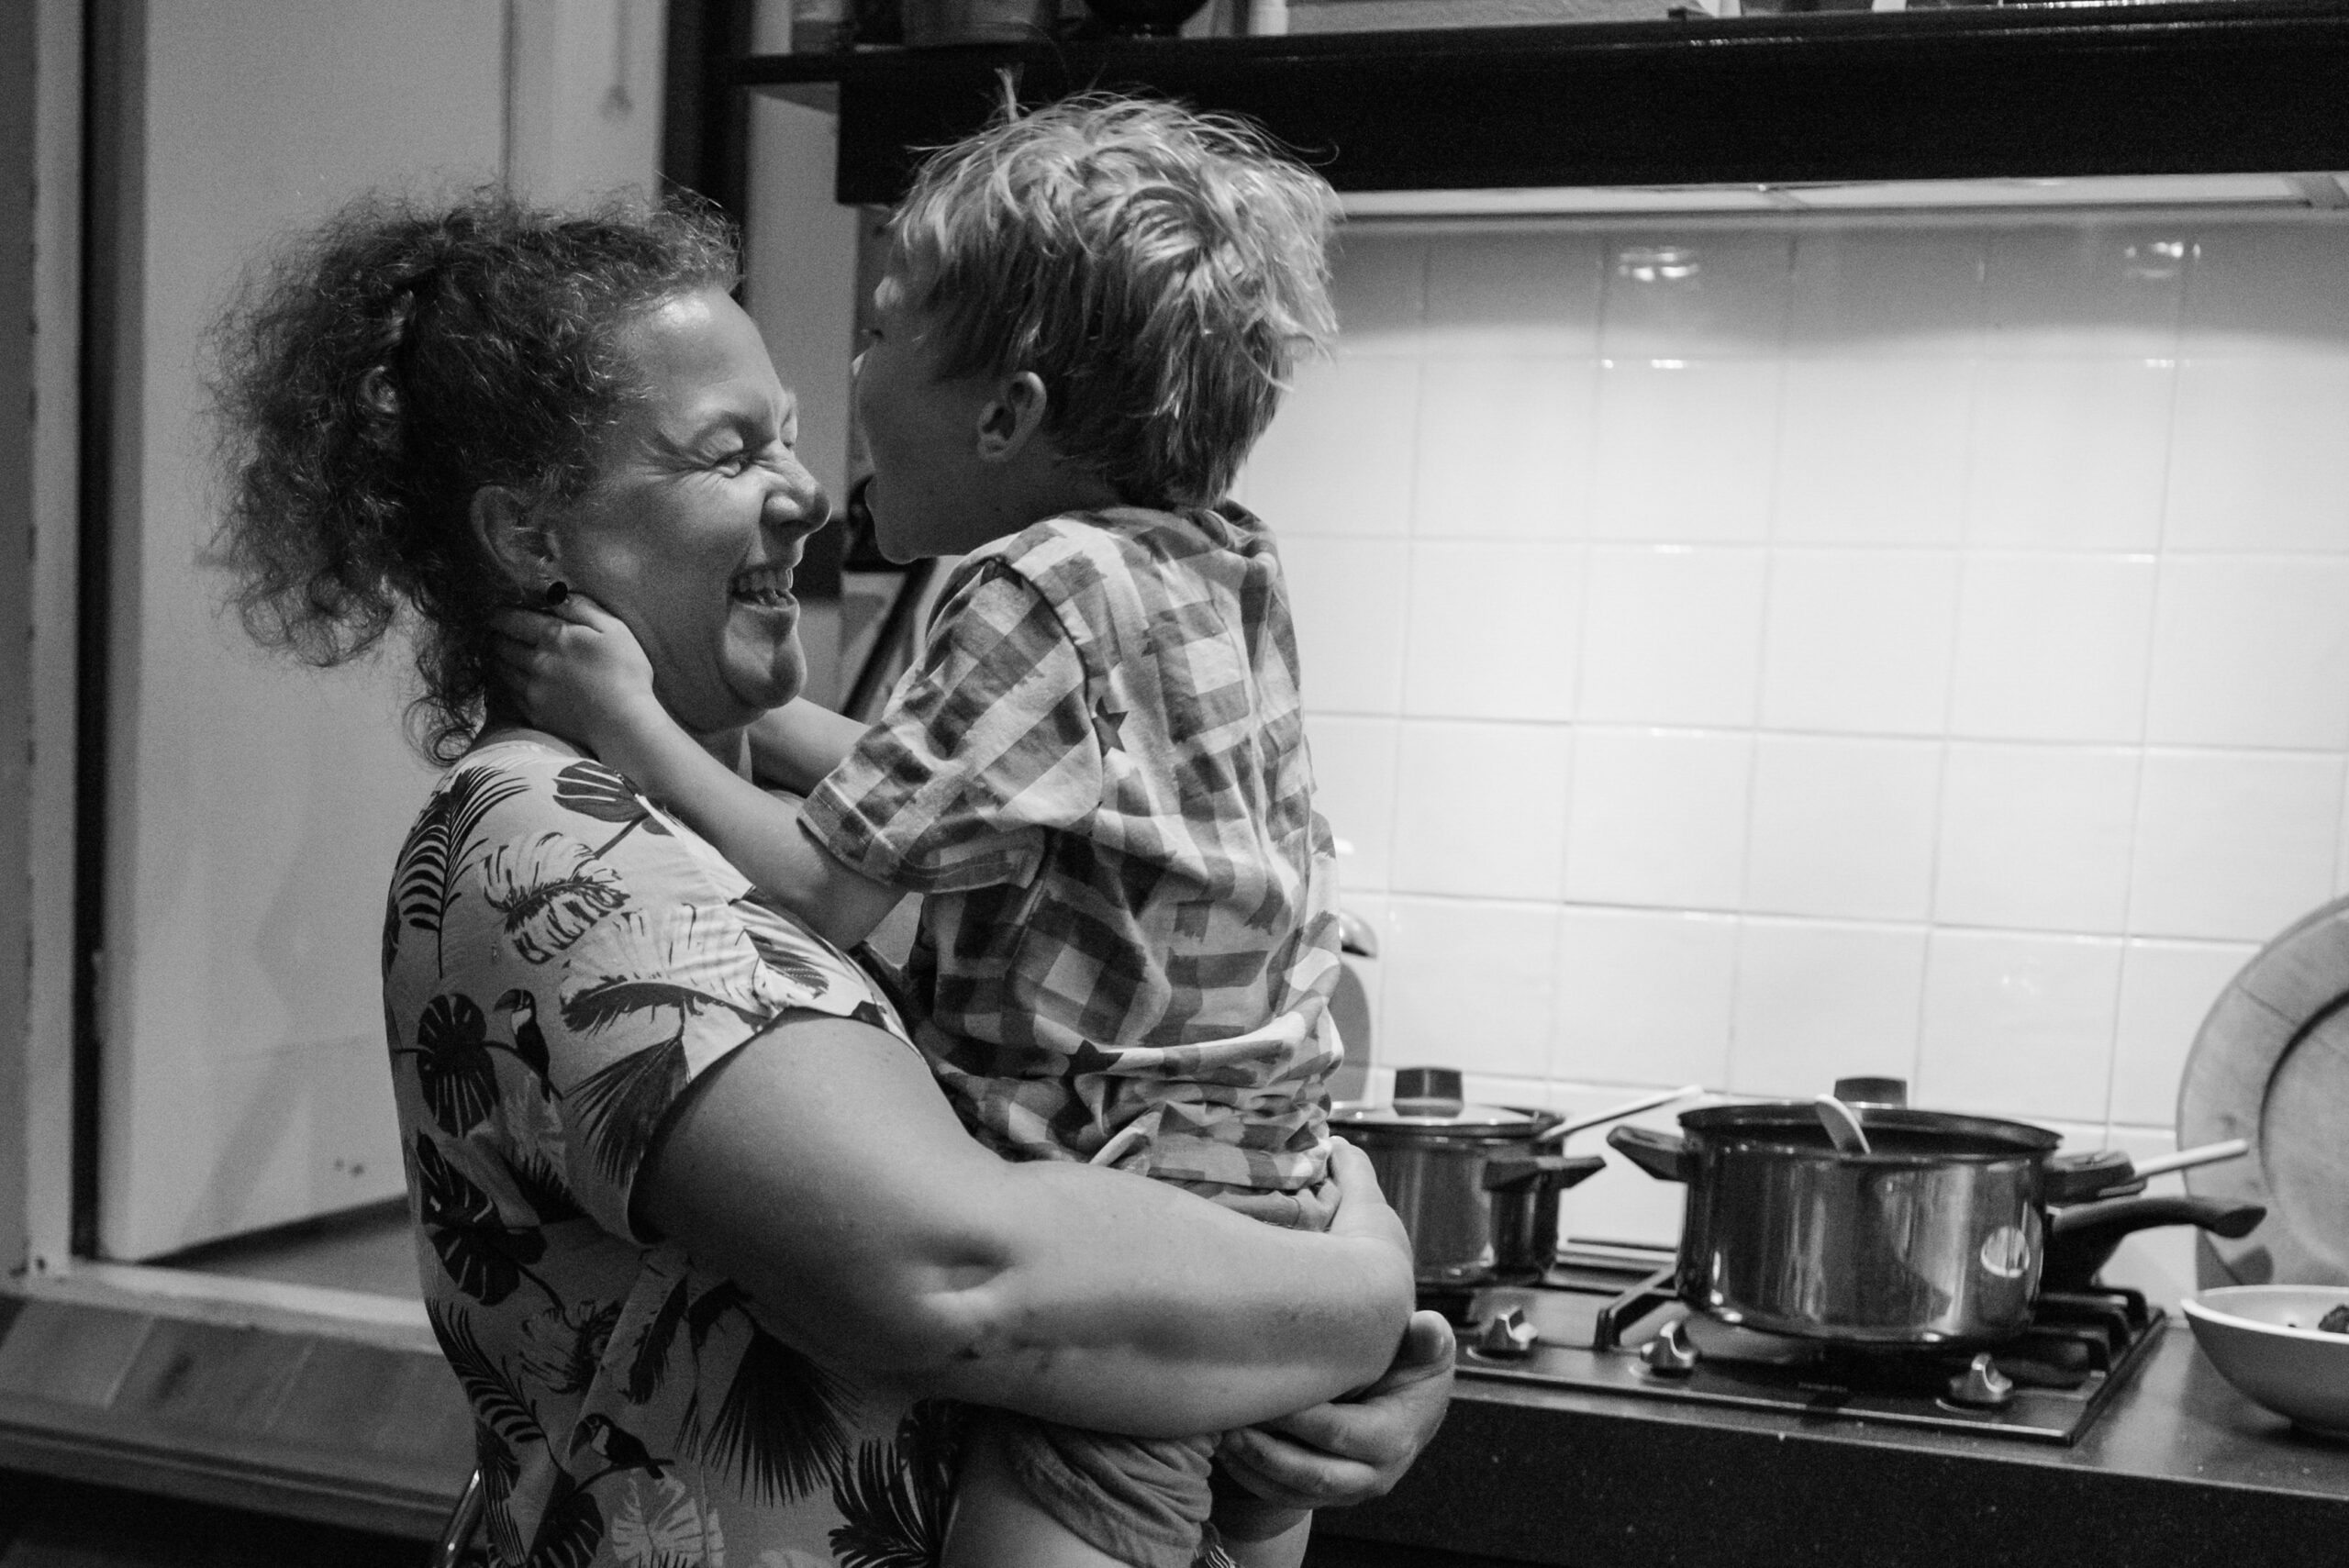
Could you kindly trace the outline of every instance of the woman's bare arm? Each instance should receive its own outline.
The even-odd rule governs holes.
[[[1341,1148],[1337,1169],[1347,1197],[1329,1235],[1298,1234],[1241,1217],[1164,1184],[1070,1162],[1005,1162],[968,1139],[916,1054],[885,1033],[843,1019],[800,1013],[707,1072],[672,1115],[637,1184],[639,1218],[747,1290],[768,1322],[810,1350],[904,1381],[923,1391],[1139,1436],[1175,1436],[1276,1418],[1369,1384],[1388,1370],[1411,1310],[1409,1245],[1359,1152]]]

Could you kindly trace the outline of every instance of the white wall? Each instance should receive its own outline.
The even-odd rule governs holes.
[[[402,1185],[384,1057],[376,967],[384,877],[431,774],[404,746],[398,717],[408,685],[404,656],[324,674],[268,661],[213,609],[221,584],[196,563],[214,520],[196,372],[198,338],[247,259],[273,235],[313,220],[371,184],[433,191],[509,176],[534,199],[562,200],[652,181],[660,111],[662,6],[641,0],[409,0],[399,6],[306,5],[298,0],[173,0],[144,6],[143,128],[133,172],[138,216],[124,308],[133,317],[118,495],[100,1235],[106,1255],[136,1258],[397,1193]]]
[[[833,114],[764,96],[752,96],[750,106],[750,190],[747,196],[745,307],[755,318],[783,381],[796,395],[800,426],[799,455],[830,496],[836,511],[844,506],[849,457],[849,369],[854,347],[859,211],[833,202],[839,121]],[[840,604],[837,600],[804,600],[800,636],[807,655],[809,696],[830,704],[841,695]],[[761,28],[787,28],[789,17],[781,7],[763,6]],[[763,30],[758,47],[784,48]]]
[[[1347,903],[1380,923],[1378,1060],[1460,1065],[1479,1098],[1583,1108],[1687,1080],[1744,1095],[1807,1095],[1857,1072],[1906,1075],[1918,1104],[2030,1118],[2084,1143],[2167,1148],[2182,1060],[2210,1000],[2266,937],[2349,886],[2349,223],[2055,215],[2017,220],[1354,228],[1338,271],[1344,339],[1333,361],[1308,373],[1252,462],[1241,492],[1282,533],[1294,578],[1322,804],[1343,840]],[[1670,1237],[1678,1192],[1614,1170],[1575,1195],[1568,1224],[1583,1234]],[[2132,1243],[2144,1273],[2190,1279],[2183,1230]]]

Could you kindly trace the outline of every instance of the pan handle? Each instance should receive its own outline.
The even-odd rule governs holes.
[[[1694,1163],[1683,1137],[1635,1125],[1620,1125],[1610,1129],[1606,1138],[1609,1144],[1658,1180],[1686,1183],[1693,1178]]]
[[[1527,1190],[1536,1192],[1548,1188],[1565,1190],[1598,1173],[1606,1163],[1598,1156],[1564,1156],[1511,1152],[1487,1160],[1480,1181],[1485,1191]]]

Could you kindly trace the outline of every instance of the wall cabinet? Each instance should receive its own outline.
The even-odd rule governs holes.
[[[1898,12],[1854,12],[1273,38],[1070,41],[1019,48],[879,49],[835,54],[713,54],[707,83],[838,106],[838,200],[883,204],[898,193],[916,149],[950,140],[982,123],[997,97],[996,72],[1013,70],[1029,102],[1086,87],[1141,88],[1251,116],[1312,157],[1340,191],[1926,180],[2349,170],[2349,5],[2341,0],[2254,0],[2242,4],[1996,6]]]

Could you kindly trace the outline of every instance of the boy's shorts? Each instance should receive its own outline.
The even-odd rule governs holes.
[[[1066,1427],[997,1409],[974,1411],[997,1439],[1003,1458],[1031,1499],[1058,1523],[1097,1549],[1135,1568],[1190,1568],[1197,1561],[1212,1505],[1211,1467],[1220,1432],[1157,1440]],[[1195,1183],[1183,1184],[1217,1203],[1265,1223],[1314,1231],[1326,1231],[1338,1208],[1338,1196],[1331,1182],[1290,1193],[1223,1188]]]
[[[1191,1568],[1198,1556],[1212,1502],[1208,1474],[1219,1433],[1151,1440],[1067,1427],[999,1410],[976,1412],[996,1440],[1007,1464],[1034,1502],[1063,1527],[1097,1550],[1134,1568]]]

